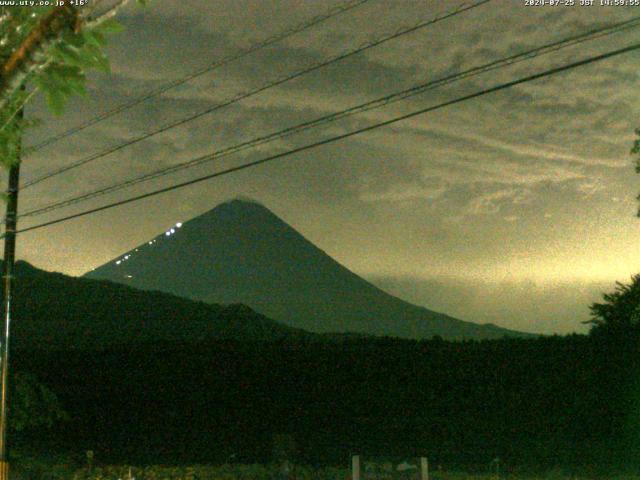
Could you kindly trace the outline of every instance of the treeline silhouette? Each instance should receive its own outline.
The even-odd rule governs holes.
[[[574,336],[531,339],[508,339],[477,342],[413,341],[386,338],[349,340],[338,343],[298,342],[255,343],[232,341],[186,344],[149,345],[103,351],[15,351],[15,369],[33,372],[56,393],[72,419],[50,432],[51,445],[77,451],[94,450],[103,462],[150,463],[218,463],[234,455],[237,462],[270,462],[273,434],[290,433],[296,438],[298,463],[345,465],[351,453],[376,456],[427,455],[435,466],[479,468],[499,456],[504,464],[532,468],[617,468],[638,466],[638,411],[640,404],[640,374],[637,339],[627,336],[613,338]]]

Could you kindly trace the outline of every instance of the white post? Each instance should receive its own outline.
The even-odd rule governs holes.
[[[429,472],[428,459],[425,457],[420,457],[420,464],[421,480],[429,480]]]
[[[352,458],[352,480],[360,480],[360,459],[359,455],[353,455]]]

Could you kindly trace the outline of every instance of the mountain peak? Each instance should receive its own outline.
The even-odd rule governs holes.
[[[239,211],[267,211],[271,213],[269,209],[263,204],[256,200],[246,196],[238,196],[222,203],[210,210],[210,212],[233,209]]]
[[[196,227],[208,223],[214,224],[220,222],[227,224],[237,221],[237,225],[242,225],[248,222],[252,223],[256,222],[261,223],[265,226],[273,224],[277,224],[281,227],[287,224],[259,201],[246,197],[242,196],[231,199],[220,204],[208,211],[186,222],[185,225]]]
[[[267,207],[261,202],[254,198],[247,195],[243,195],[241,194],[226,201],[219,205],[220,206],[227,204],[232,204],[250,206],[258,206],[267,209]]]

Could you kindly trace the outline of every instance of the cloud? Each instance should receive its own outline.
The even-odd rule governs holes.
[[[528,189],[508,187],[485,192],[472,199],[468,204],[465,213],[473,215],[491,214],[500,212],[504,205],[521,205],[531,202],[531,193]]]
[[[449,183],[439,177],[427,177],[418,181],[394,184],[384,191],[377,192],[365,191],[361,192],[360,199],[365,202],[378,202],[383,201],[398,202],[402,202],[418,200],[432,201],[441,197],[449,190]]]

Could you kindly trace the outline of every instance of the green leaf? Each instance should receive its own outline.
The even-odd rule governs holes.
[[[110,73],[111,72],[110,63],[108,58],[102,51],[98,51],[95,56],[94,58],[95,58],[96,63],[95,67],[99,69],[106,73]]]
[[[77,49],[70,46],[65,45],[61,45],[55,49],[55,53],[58,58],[63,62],[70,65],[74,65],[79,67],[83,67],[81,55]]]
[[[112,18],[106,20],[97,26],[97,27],[93,30],[105,35],[121,33],[124,29],[124,26],[119,22]]]
[[[52,112],[56,115],[60,115],[64,112],[64,108],[66,101],[66,95],[58,90],[48,91],[47,102],[49,107]]]
[[[89,45],[99,48],[101,48],[105,46],[107,42],[105,36],[101,32],[93,30],[86,30],[83,34],[85,38],[85,42]]]
[[[87,93],[86,92],[85,79],[77,77],[75,78],[68,78],[67,81],[70,93],[73,94],[74,93],[83,96]]]
[[[82,34],[78,34],[72,31],[67,31],[62,34],[61,41],[65,44],[67,44],[77,48],[81,48],[85,43],[85,39]]]

